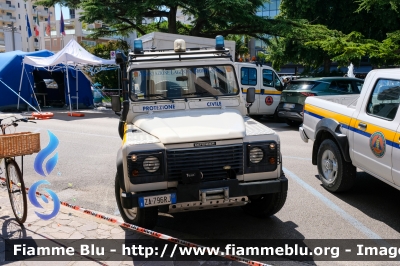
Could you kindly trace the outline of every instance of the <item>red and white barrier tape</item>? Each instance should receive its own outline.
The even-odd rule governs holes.
[[[64,206],[83,213],[109,222],[120,226],[140,233],[146,235],[156,238],[164,240],[177,244],[184,246],[197,248],[201,248],[203,249],[207,247],[190,242],[172,237],[164,234],[160,233],[147,229],[131,224],[123,222],[114,218],[108,217],[102,214],[74,205],[72,205],[66,202],[60,201],[60,204]],[[271,266],[257,261],[253,261],[239,256],[231,255],[226,255],[219,251],[217,254],[213,254],[230,260],[253,266]],[[48,199],[53,200],[49,195],[46,195],[39,192],[35,192],[37,196],[44,196]],[[6,181],[1,176],[0,179]],[[29,188],[26,188],[26,191],[29,191]]]

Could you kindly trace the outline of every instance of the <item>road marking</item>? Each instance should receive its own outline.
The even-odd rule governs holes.
[[[342,209],[337,205],[308,184],[299,177],[287,169],[288,168],[283,167],[284,172],[292,179],[295,181],[308,191],[315,196],[344,219],[351,224],[360,231],[366,236],[371,239],[382,239],[380,236],[371,230],[362,223]]]
[[[283,156],[283,158],[296,159],[301,160],[305,160],[310,161],[313,159],[309,158],[300,157],[292,156]]]

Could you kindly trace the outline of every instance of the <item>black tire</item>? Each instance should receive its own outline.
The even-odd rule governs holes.
[[[252,115],[251,113],[250,117],[255,120],[259,120],[264,116],[262,115]]]
[[[122,207],[121,198],[121,194],[122,190],[119,183],[118,172],[115,179],[115,194],[118,208],[120,213],[122,217],[125,222],[149,229],[153,229],[157,225],[158,215],[158,207],[140,208],[136,207],[132,209],[126,209]]]
[[[340,192],[348,190],[352,188],[355,183],[356,177],[356,167],[350,162],[346,162],[343,157],[337,145],[333,140],[329,139],[325,139],[319,147],[317,157],[317,165],[320,179],[324,188],[331,192]]]
[[[295,127],[299,127],[302,123],[302,122],[289,119],[286,119],[285,122],[290,126]]]
[[[286,201],[287,195],[287,191],[283,191],[285,192],[275,193],[262,195],[252,196],[248,198],[252,201],[241,208],[248,214],[252,216],[259,217],[268,217],[273,215],[280,211],[284,205]]]
[[[9,158],[5,160],[6,176],[6,183],[7,189],[9,196],[10,201],[14,215],[18,223],[22,225],[26,221],[27,215],[27,202],[26,191],[24,183],[21,172],[17,163],[13,159]]]

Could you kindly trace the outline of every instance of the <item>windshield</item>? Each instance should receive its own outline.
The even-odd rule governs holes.
[[[135,69],[130,72],[130,98],[134,101],[143,101],[161,99],[172,99],[200,97],[214,97],[228,95],[235,95],[239,92],[234,70],[231,65],[219,65],[215,66],[206,66],[186,67],[147,69]]]
[[[313,87],[316,83],[313,81],[291,81],[284,90],[308,90],[313,88]]]

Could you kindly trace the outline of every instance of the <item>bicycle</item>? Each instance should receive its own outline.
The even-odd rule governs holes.
[[[7,188],[8,193],[13,212],[18,223],[22,225],[25,221],[27,217],[27,201],[25,185],[23,178],[23,174],[15,160],[15,156],[21,156],[21,163],[23,169],[23,155],[31,154],[36,151],[31,150],[28,141],[25,140],[28,139],[28,133],[7,134],[5,129],[18,126],[18,122],[28,122],[37,123],[33,121],[30,121],[26,118],[17,119],[14,115],[0,120],[0,126],[2,134],[1,136],[9,136],[8,140],[3,139],[0,146],[3,150],[3,154],[0,153],[0,175],[5,173],[5,183],[3,183]],[[8,151],[9,155],[5,156],[7,153],[7,149],[12,146],[13,152]],[[11,122],[7,123],[2,122],[7,119],[11,119]],[[13,137],[17,143],[11,143]],[[26,138],[15,139],[22,136],[23,138],[25,134]],[[39,140],[39,151],[40,149],[40,138]],[[22,139],[26,142],[22,143]]]

